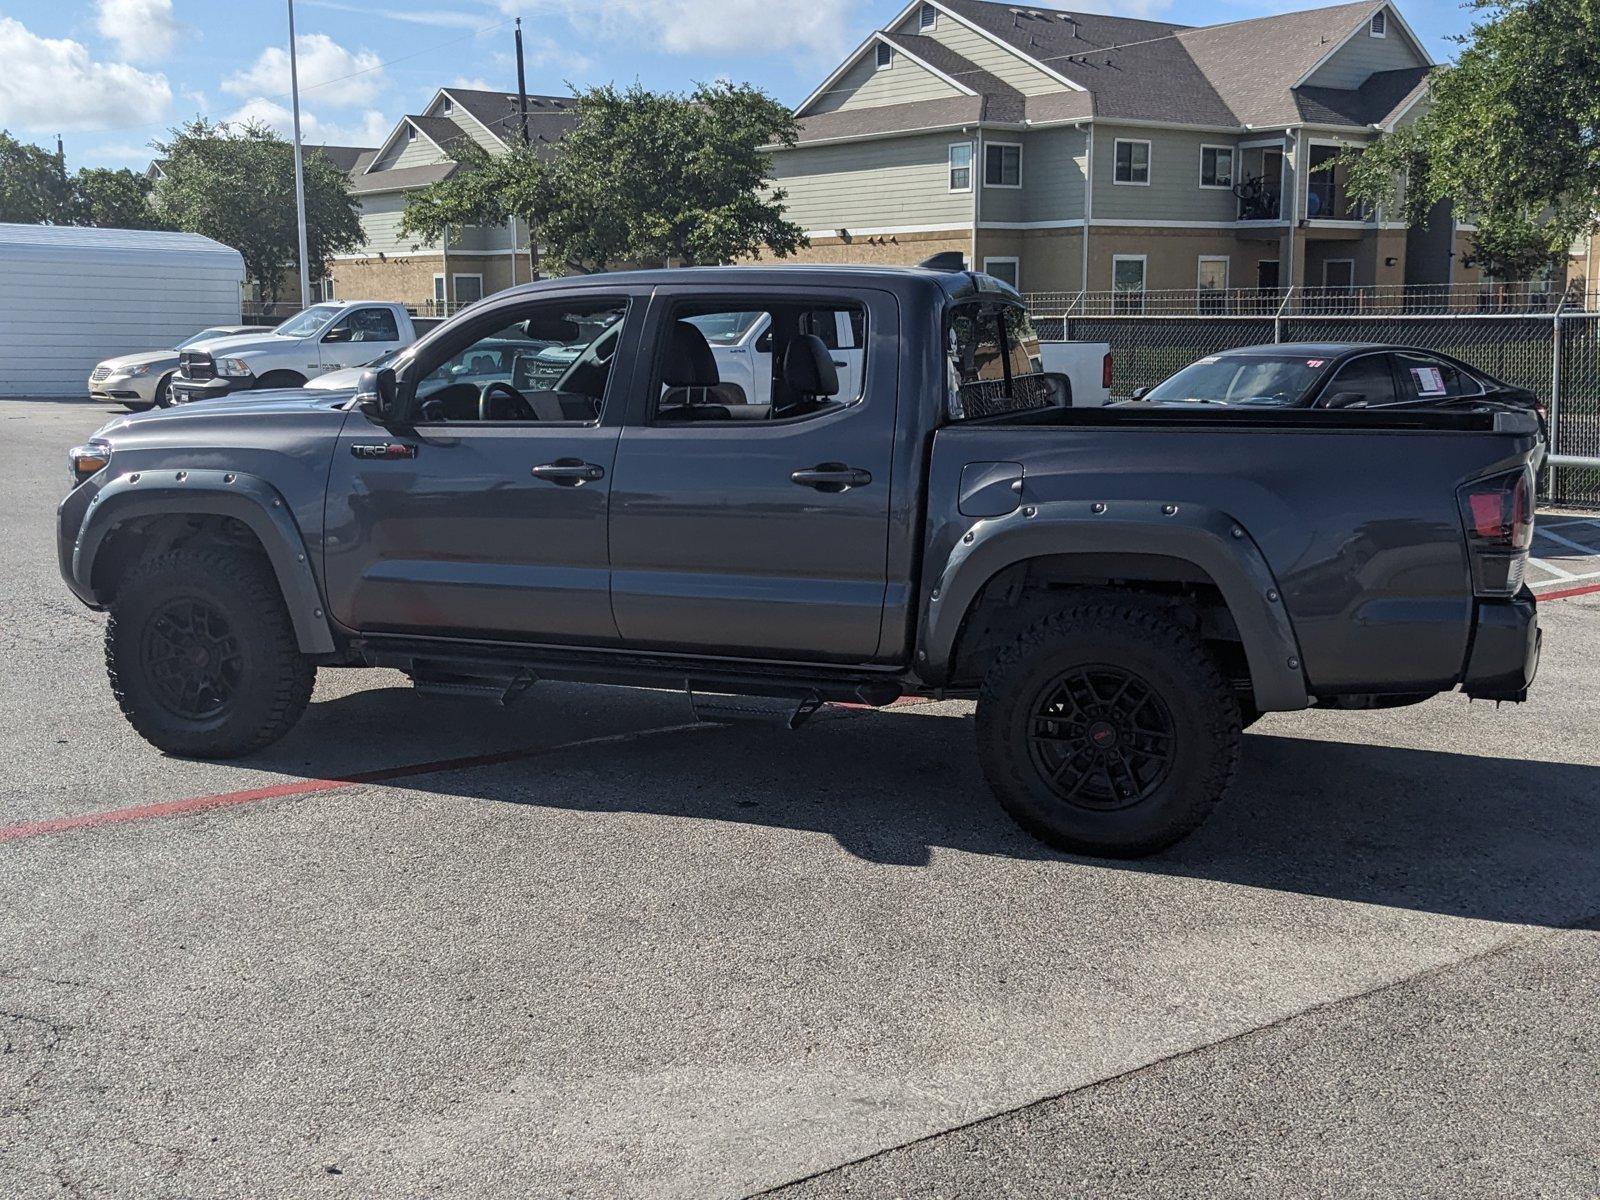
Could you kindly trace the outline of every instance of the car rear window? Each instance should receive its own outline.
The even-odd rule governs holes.
[[[969,304],[953,309],[947,321],[946,343],[949,381],[947,405],[949,419],[959,421],[1044,408],[1054,403],[1043,379],[1040,341],[1025,309],[1009,304]]]
[[[1204,358],[1185,368],[1146,393],[1144,400],[1155,402],[1189,402],[1237,405],[1280,406],[1296,404],[1328,364],[1324,357],[1297,355],[1215,355]]]

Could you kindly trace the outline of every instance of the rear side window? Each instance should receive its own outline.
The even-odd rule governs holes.
[[[1370,354],[1356,359],[1344,366],[1324,390],[1324,402],[1345,394],[1361,397],[1359,403],[1370,408],[1393,404],[1396,400],[1395,388],[1387,354]],[[1340,402],[1347,406],[1358,402],[1347,399]]]
[[[1445,360],[1420,355],[1398,354],[1396,358],[1399,369],[1402,400],[1437,400],[1479,395],[1483,390],[1474,377]]]
[[[946,342],[948,384],[947,407],[949,419],[958,421],[1050,407],[1053,401],[1042,377],[1041,343],[1024,308],[993,304],[970,304],[953,309],[948,319]]]

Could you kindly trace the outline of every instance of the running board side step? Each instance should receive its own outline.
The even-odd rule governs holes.
[[[796,702],[793,698],[752,696],[697,692],[690,686],[686,686],[685,691],[695,719],[702,723],[737,723],[778,724],[791,731],[797,730],[824,706],[824,701],[814,692]]]
[[[413,687],[416,692],[432,695],[470,697],[493,700],[504,708],[516,703],[538,679],[531,672],[510,677],[447,676],[422,674],[411,675]]]

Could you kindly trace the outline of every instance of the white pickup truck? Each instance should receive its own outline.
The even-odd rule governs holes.
[[[358,366],[415,342],[419,332],[403,304],[371,301],[317,303],[268,332],[214,339],[189,345],[181,351],[179,370],[171,385],[174,401],[180,403],[219,397],[245,390],[300,387],[309,380],[332,371]]]
[[[1111,403],[1112,361],[1109,344],[1101,342],[1045,342],[1039,343],[1043,371],[1067,376],[1071,384],[1072,407],[1100,407]]]

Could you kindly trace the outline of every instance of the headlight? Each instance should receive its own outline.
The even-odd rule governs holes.
[[[227,377],[241,377],[250,375],[251,371],[245,360],[238,358],[222,358],[216,360],[215,364],[217,375]]]
[[[111,456],[111,448],[106,442],[92,441],[72,448],[69,452],[69,465],[74,487],[105,468],[109,463]]]
[[[132,367],[127,373],[129,377],[139,377],[148,375],[151,367],[147,364]]]

